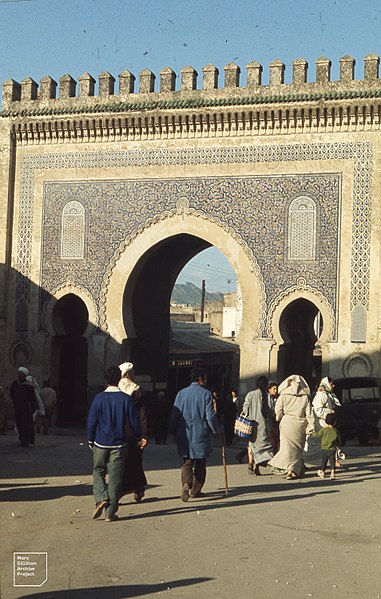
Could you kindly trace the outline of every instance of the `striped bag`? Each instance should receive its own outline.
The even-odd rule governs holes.
[[[253,432],[254,422],[251,418],[250,420],[242,411],[241,415],[236,417],[234,433],[238,436],[242,438],[246,438],[246,439],[250,438]]]

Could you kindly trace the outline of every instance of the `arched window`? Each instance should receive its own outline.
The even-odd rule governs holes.
[[[85,232],[85,210],[82,204],[76,201],[71,201],[65,205],[62,212],[61,229],[61,258],[73,260],[84,258]]]
[[[288,260],[316,260],[316,239],[317,217],[317,210],[315,202],[310,198],[305,196],[301,196],[294,199],[289,206],[288,217],[288,233],[287,256]]]

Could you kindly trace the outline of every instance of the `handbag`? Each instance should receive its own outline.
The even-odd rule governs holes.
[[[235,424],[234,433],[238,436],[242,438],[249,439],[253,433],[254,425],[254,420],[248,418],[242,411],[241,415],[236,417]]]

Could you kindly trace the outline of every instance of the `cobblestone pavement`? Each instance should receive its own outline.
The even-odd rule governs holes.
[[[239,446],[227,448],[229,492],[225,493],[220,447],[216,447],[209,463],[204,498],[183,503],[180,499],[179,459],[172,442],[165,446],[149,445],[145,452],[145,464],[149,486],[143,503],[135,504],[131,495],[123,498],[118,522],[106,523],[103,518],[92,520],[93,501],[91,493],[91,455],[82,431],[57,430],[55,435],[38,436],[35,447],[19,448],[14,431],[0,438],[1,498],[1,599],[27,598],[48,599],[121,599],[133,597],[204,598],[228,599],[238,597],[261,599],[347,598],[374,599],[381,597],[381,509],[380,448],[351,446],[346,448],[347,460],[336,481],[318,479],[314,470],[309,470],[304,479],[293,481],[269,474],[265,468],[261,477],[249,476],[246,464],[238,464],[234,458]],[[23,555],[27,552],[47,552],[48,580],[40,587],[26,587],[14,586],[13,569],[14,553]]]

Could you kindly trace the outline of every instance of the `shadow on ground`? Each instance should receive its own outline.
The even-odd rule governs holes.
[[[72,590],[66,590],[42,592],[20,596],[20,599],[124,599],[143,596],[183,587],[194,585],[213,580],[213,578],[194,578],[168,581],[164,583],[156,584],[131,585],[99,587],[100,588],[83,588]]]

